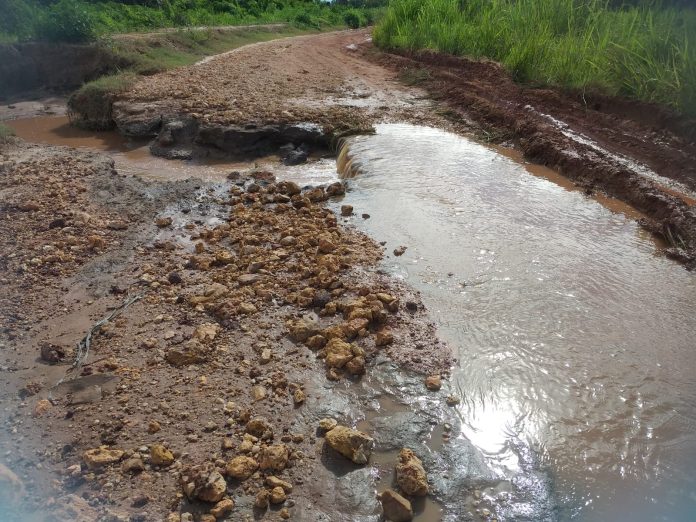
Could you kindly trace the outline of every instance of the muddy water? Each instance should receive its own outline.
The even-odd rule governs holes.
[[[194,161],[172,160],[151,156],[149,148],[149,142],[128,140],[116,132],[95,132],[79,129],[70,125],[68,116],[45,116],[10,120],[3,122],[14,129],[18,137],[34,143],[57,145],[107,152],[114,160],[116,169],[121,173],[159,181],[175,181],[193,177],[205,181],[218,182],[225,181],[228,173],[236,170],[240,171],[255,168],[267,168],[296,179],[302,184],[311,184],[320,182],[326,177],[326,173],[334,171],[334,161],[327,159],[313,162],[311,166],[300,169],[283,166],[277,156],[271,156],[248,162],[236,162],[220,160],[198,160]]]
[[[382,125],[375,136],[355,138],[339,163],[354,176],[346,202],[355,206],[355,225],[386,243],[388,253],[401,244],[409,247],[403,257],[386,259],[386,268],[421,291],[423,299],[459,358],[449,390],[463,399],[457,408],[461,429],[455,436],[467,440],[480,450],[496,476],[519,484],[529,480],[531,469],[545,472],[555,518],[585,520],[692,520],[696,515],[696,387],[696,277],[656,253],[656,244],[633,222],[634,214],[613,202],[612,209],[557,184],[490,149],[439,130],[402,125]],[[370,213],[371,219],[359,219],[361,213]]]

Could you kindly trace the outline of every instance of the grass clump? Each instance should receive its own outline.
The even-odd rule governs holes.
[[[374,41],[384,48],[413,50],[426,49],[477,58],[486,57],[501,62],[517,81],[534,84],[549,85],[632,98],[666,105],[691,116],[696,115],[696,10],[691,8],[665,7],[658,3],[635,1],[635,5],[597,0],[428,0],[391,0],[387,12],[375,30]]]
[[[8,141],[9,139],[15,135],[15,133],[13,129],[1,123],[0,124],[0,143],[4,143]]]

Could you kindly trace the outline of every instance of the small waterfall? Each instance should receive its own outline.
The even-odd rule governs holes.
[[[336,161],[338,175],[339,179],[348,179],[353,178],[359,174],[360,172],[359,164],[354,161],[350,154],[350,142],[349,138],[340,138],[338,142],[338,153]]]

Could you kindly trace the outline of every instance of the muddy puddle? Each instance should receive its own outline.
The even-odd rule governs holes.
[[[378,446],[369,467],[356,469],[341,462],[326,462],[335,476],[335,485],[317,484],[317,492],[332,486],[344,520],[379,521],[379,508],[374,493],[391,486],[398,449],[409,446],[419,454],[429,472],[434,494],[414,505],[417,522],[476,520],[690,520],[696,509],[696,353],[692,337],[696,329],[696,281],[690,273],[662,256],[653,237],[635,223],[641,214],[617,201],[597,195],[589,197],[551,170],[525,164],[514,151],[488,148],[444,131],[408,125],[380,125],[375,135],[350,138],[338,157],[338,171],[349,180],[349,192],[340,204],[354,205],[355,215],[344,220],[385,244],[389,254],[379,269],[418,290],[443,338],[453,346],[458,362],[442,394],[424,394],[422,378],[399,371],[388,359],[379,359],[361,382],[331,385],[318,378],[315,389],[328,388],[323,398],[302,411],[314,423],[326,415],[341,418],[373,434]],[[215,196],[225,190],[229,171],[269,167],[281,178],[304,184],[328,183],[337,179],[335,159],[315,158],[304,166],[283,167],[276,157],[248,163],[199,163],[152,158],[146,143],[131,143],[114,133],[94,133],[76,130],[61,116],[8,121],[20,137],[34,142],[86,148],[110,153],[119,172],[157,180],[199,179],[214,182],[206,190]],[[174,218],[173,236],[158,239],[180,241],[183,236],[179,205],[171,205],[164,213]],[[199,222],[213,225],[223,209],[203,209]],[[449,408],[443,398],[451,394],[462,401]],[[399,258],[390,253],[402,244],[408,248]]]
[[[483,459],[484,469],[491,473],[482,483],[505,484],[504,491],[489,497],[491,513],[505,520],[690,520],[696,510],[696,407],[696,353],[693,349],[693,334],[696,330],[696,281],[690,273],[657,253],[657,243],[633,221],[639,214],[616,201],[589,197],[559,185],[554,174],[538,167],[531,168],[466,139],[439,130],[403,125],[382,125],[375,136],[354,138],[339,157],[340,170],[353,179],[345,202],[355,207],[353,223],[379,241],[385,240],[388,253],[400,245],[409,247],[403,257],[387,257],[383,268],[419,290],[443,337],[453,345],[459,361],[447,390],[461,398],[446,446],[461,443]],[[440,496],[447,521],[468,516],[443,487]]]
[[[334,178],[335,162],[331,158],[313,157],[311,163],[302,168],[284,166],[278,156],[270,156],[252,161],[236,162],[217,159],[193,160],[170,160],[153,156],[149,149],[149,141],[135,141],[125,138],[116,132],[95,132],[79,129],[70,125],[68,117],[63,115],[55,116],[51,115],[10,120],[3,123],[15,130],[17,136],[30,142],[44,144],[66,146],[109,153],[114,160],[116,168],[120,173],[157,181],[175,181],[193,178],[211,182],[224,182],[231,171],[242,171],[252,169],[269,169],[293,179],[302,184],[317,184],[324,181],[329,171]]]

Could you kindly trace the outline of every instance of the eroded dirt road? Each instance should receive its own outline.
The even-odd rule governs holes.
[[[413,291],[378,271],[376,263],[385,251],[322,205],[341,198],[345,186],[299,187],[251,165],[222,182],[146,180],[117,171],[106,155],[13,142],[1,146],[2,303],[3,436],[0,440],[3,468],[8,519],[209,521],[215,519],[376,520],[381,509],[374,496],[373,474],[392,473],[397,459],[393,453],[377,468],[361,466],[362,438],[356,434],[355,465],[329,448],[317,426],[327,416],[349,426],[378,416],[379,404],[369,411],[365,404],[389,402],[367,385],[415,371],[419,393],[431,394],[420,420],[403,414],[419,440],[443,433],[441,411],[458,398],[424,390],[424,375],[446,373],[452,361]],[[458,65],[374,54],[365,31],[350,31],[255,44],[187,67],[145,78],[113,104],[113,123],[123,135],[153,139],[152,152],[169,158],[246,157],[332,146],[343,133],[363,131],[379,121],[407,121],[464,131],[501,130],[528,154],[569,172],[591,172],[593,182],[586,187],[640,202],[655,229],[672,236],[675,254],[691,260],[696,218],[687,200],[660,187],[662,183],[573,138],[567,128],[551,121],[541,130],[558,139],[547,142],[539,129],[520,117],[529,101],[505,118],[462,96],[429,102],[425,91],[400,84],[396,76],[405,68],[427,68],[432,78],[422,84],[434,94],[446,93],[448,84],[484,100],[495,97],[495,82],[468,91]],[[76,345],[97,321],[137,296],[135,301],[93,336],[88,357],[69,373]],[[400,449],[393,440],[371,431],[383,448]],[[600,145],[614,153],[626,154],[625,144],[614,147],[607,137]],[[646,161],[659,175],[677,178],[657,162]],[[677,131],[663,129],[664,140],[677,140]],[[553,117],[552,109],[539,103],[533,109]],[[571,147],[565,162],[559,160],[561,147]],[[602,182],[600,172],[611,172],[609,185]],[[632,184],[631,192],[613,189]],[[476,483],[467,494],[475,499]]]

